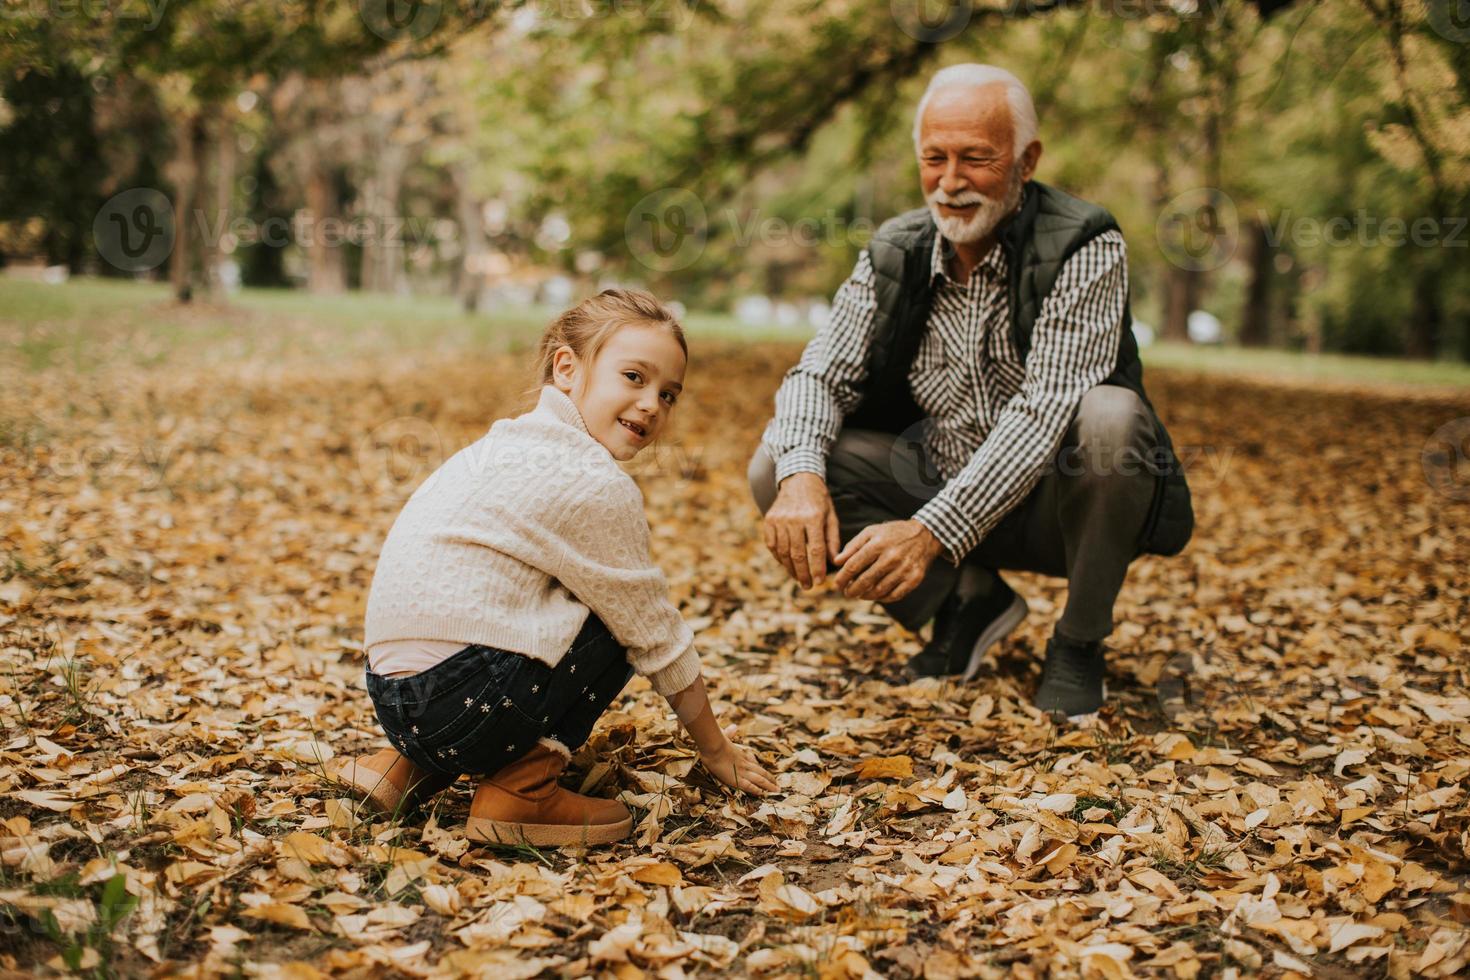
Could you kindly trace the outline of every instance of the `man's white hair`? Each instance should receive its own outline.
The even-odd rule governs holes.
[[[938,90],[957,87],[978,88],[999,82],[1004,85],[1013,127],[1014,158],[1019,159],[1028,145],[1036,139],[1038,124],[1034,105],[1028,89],[1014,74],[998,66],[966,63],[946,67],[935,73],[918,104],[913,123],[913,137],[916,150],[919,146],[921,121],[931,98]]]

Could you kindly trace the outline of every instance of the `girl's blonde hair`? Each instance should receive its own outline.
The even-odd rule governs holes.
[[[635,288],[608,288],[561,314],[549,324],[538,345],[537,374],[541,386],[553,383],[553,357],[560,347],[567,346],[585,363],[592,363],[609,338],[621,327],[627,325],[650,325],[666,328],[680,345],[687,360],[688,348],[683,329],[674,313],[649,292]]]

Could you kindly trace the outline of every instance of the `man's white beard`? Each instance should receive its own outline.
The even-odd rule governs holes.
[[[1002,220],[1014,210],[1021,197],[1021,183],[1018,170],[1014,169],[1003,198],[997,200],[972,190],[950,197],[938,187],[925,198],[942,237],[957,243],[970,243],[978,241],[989,235]],[[944,215],[939,208],[940,203],[958,206],[974,203],[979,205],[970,217]]]

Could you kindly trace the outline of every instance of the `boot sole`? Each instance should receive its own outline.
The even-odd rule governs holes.
[[[616,823],[593,825],[542,824],[497,821],[485,818],[469,817],[466,823],[466,835],[470,840],[496,844],[515,845],[522,844],[540,847],[605,844],[625,839],[632,832],[633,820],[630,816]]]
[[[1101,710],[1101,706],[1097,711],[1074,715],[1065,715],[1060,711],[1054,711],[1045,712],[1052,722],[1060,726],[1064,723],[1079,727],[1085,727],[1097,723]],[[1107,685],[1105,680],[1102,687],[1102,698],[1105,705],[1107,697]]]
[[[1029,612],[1029,608],[1021,594],[1016,594],[1011,604],[993,621],[982,632],[972,649],[967,666],[962,676],[963,681],[968,682],[978,675],[985,654],[989,648],[1010,634],[1026,617]]]

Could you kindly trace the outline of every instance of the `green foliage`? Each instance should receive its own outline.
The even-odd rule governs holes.
[[[464,194],[504,205],[506,222],[491,233],[497,250],[541,267],[559,266],[589,285],[600,275],[642,281],[692,307],[726,309],[745,293],[821,299],[836,290],[877,223],[921,202],[910,137],[911,114],[929,75],[942,65],[975,60],[1006,66],[1028,82],[1038,105],[1044,150],[1039,177],[1110,207],[1126,232],[1136,315],[1159,323],[1165,294],[1181,275],[1161,246],[1158,223],[1178,197],[1207,187],[1230,202],[1224,265],[1202,271],[1202,305],[1239,331],[1252,316],[1270,320],[1263,339],[1289,348],[1429,356],[1470,350],[1470,267],[1452,221],[1470,211],[1470,47],[1436,29],[1423,7],[1365,0],[1353,3],[972,5],[965,29],[935,44],[885,4],[701,3],[542,5],[517,3],[415,4],[402,9],[433,21],[423,33],[383,30],[367,5],[349,0],[277,3],[174,0],[149,18],[147,4],[121,5],[109,16],[41,18],[30,6],[5,21],[0,68],[18,85],[22,69],[68,91],[69,130],[88,131],[86,84],[128,78],[147,88],[174,117],[229,103],[246,85],[266,99],[301,75],[387,82],[353,118],[327,94],[321,112],[276,115],[269,106],[229,124],[249,138],[239,170],[253,179],[231,204],[258,221],[285,216],[305,204],[293,156],[305,143],[368,118],[395,118],[381,145],[412,146],[406,169],[392,171],[394,207],[413,218],[463,220]],[[105,181],[91,168],[104,154],[47,145],[50,196],[0,181],[0,221],[38,218],[57,241],[48,254],[74,253]],[[377,188],[380,161],[324,136],[317,147],[349,213]],[[397,65],[427,65],[432,99],[386,109]],[[250,283],[288,282],[283,250],[248,246],[239,256]],[[1391,244],[1367,231],[1373,223],[1439,221],[1435,244]],[[639,251],[640,234],[695,236],[688,262],[653,262]],[[692,212],[642,214],[651,194],[697,202]],[[11,127],[34,126],[23,94],[9,98]],[[1268,228],[1269,248],[1247,254],[1251,229]],[[344,246],[349,282],[368,255]],[[431,243],[440,269],[456,260],[437,237]],[[1349,232],[1330,241],[1311,231],[1331,222]]]

